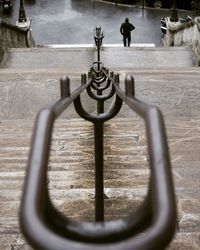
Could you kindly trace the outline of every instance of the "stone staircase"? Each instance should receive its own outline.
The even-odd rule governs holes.
[[[3,63],[2,67],[9,69],[27,69],[32,70],[37,69],[65,69],[68,73],[77,72],[81,70],[89,71],[87,69],[91,66],[92,62],[97,60],[96,49],[92,47],[84,48],[86,47],[66,48],[54,48],[45,47],[41,48],[27,48],[9,49],[7,55],[7,60]],[[101,60],[106,67],[112,69],[126,70],[136,68],[171,68],[175,67],[179,68],[195,66],[195,61],[190,49],[183,48],[183,47],[176,48],[170,47],[172,48],[140,47],[133,47],[129,48],[119,47],[120,48],[112,47],[103,47],[101,50]]]
[[[140,99],[160,107],[165,118],[177,200],[179,224],[176,235],[168,249],[173,250],[196,250],[200,249],[200,186],[199,181],[200,171],[199,167],[200,159],[200,112],[199,89],[200,75],[199,69],[194,67],[194,62],[189,50],[172,50],[173,55],[179,55],[180,61],[175,69],[176,59],[172,61],[170,53],[168,62],[166,58],[170,50],[149,48],[139,50],[135,48],[118,50],[109,48],[103,50],[102,61],[113,69],[118,71],[122,80],[127,72],[134,74],[136,85],[136,96]],[[4,250],[31,249],[20,233],[18,218],[20,201],[35,115],[39,109],[59,97],[59,78],[68,72],[71,79],[72,90],[80,85],[80,73],[86,72],[95,57],[91,50],[77,49],[73,51],[42,48],[40,49],[11,49],[4,66],[0,70],[0,116],[1,120],[0,127],[0,249]],[[49,165],[49,183],[50,193],[54,203],[61,211],[74,220],[94,221],[94,167],[93,144],[93,125],[77,117],[72,107],[59,118],[54,128]],[[105,193],[107,197],[105,201],[105,220],[114,220],[128,215],[138,208],[146,194],[149,174],[144,122],[124,105],[121,112],[115,119],[105,123]],[[149,57],[142,68],[136,59],[140,55],[148,56],[147,50],[149,50]],[[96,109],[93,102],[86,102],[86,96],[83,97],[85,104],[90,111]],[[162,59],[161,50],[166,63],[161,64]],[[126,53],[130,64],[126,66]],[[120,58],[121,70],[119,64],[115,58]],[[47,64],[40,64],[40,57],[42,62]]]

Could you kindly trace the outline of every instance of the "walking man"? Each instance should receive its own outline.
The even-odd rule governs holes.
[[[129,19],[127,18],[125,18],[125,22],[123,23],[122,24],[120,28],[120,31],[123,36],[124,47],[126,47],[127,43],[128,40],[128,47],[130,46],[131,40],[131,31],[135,29],[134,25],[130,23],[129,24]]]

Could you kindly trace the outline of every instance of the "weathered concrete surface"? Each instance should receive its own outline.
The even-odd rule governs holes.
[[[21,119],[35,116],[38,111],[50,102],[57,100],[59,97],[59,78],[64,75],[68,75],[71,79],[71,90],[80,85],[80,77],[81,73],[87,73],[90,67],[92,62],[96,60],[96,52],[92,48],[84,49],[77,48],[73,50],[67,49],[56,49],[43,48],[39,49],[10,49],[5,64],[0,71],[0,86],[1,90],[0,109],[0,118],[7,119]],[[199,80],[199,71],[194,66],[193,56],[190,50],[180,49],[176,50],[173,48],[169,49],[137,48],[126,49],[122,48],[107,48],[102,50],[101,58],[104,64],[112,70],[119,72],[123,81],[126,73],[130,73],[135,75],[137,96],[142,98],[144,101],[158,105],[166,115],[181,115],[181,112],[196,113],[194,106],[190,112],[191,105],[188,96],[189,92],[194,90],[194,86],[190,88],[193,84],[197,91],[196,81]],[[96,104],[91,100],[88,101],[87,95],[83,95],[82,97],[86,106],[89,111],[94,111]],[[65,114],[69,117],[78,117],[72,108]],[[194,101],[198,104],[198,98]],[[123,110],[120,115],[125,114]],[[186,81],[190,78],[190,83]],[[174,70],[175,65],[177,65],[176,69]],[[176,109],[173,108],[176,104]],[[162,89],[164,85],[164,92]],[[172,96],[171,91],[174,93]]]
[[[19,119],[35,117],[37,113],[41,108],[58,99],[60,95],[59,91],[60,91],[59,79],[66,74],[66,69],[61,70],[57,70],[41,71],[36,70],[31,72],[15,70],[14,71],[8,70],[1,70],[0,91],[0,102],[1,106],[0,111],[0,119],[11,119],[15,118]],[[71,81],[71,92],[80,85],[80,76],[83,71],[76,74],[73,72],[68,74],[72,80]],[[69,117],[77,117],[72,104],[68,112],[63,113]],[[86,102],[88,107],[92,111],[96,106],[92,100]],[[84,94],[82,98],[86,99],[86,94]]]
[[[184,67],[191,67],[196,65],[193,54],[192,54],[190,49],[182,48],[147,48],[134,48],[128,49],[120,48],[115,48],[105,49],[101,54],[102,62],[109,68],[113,68],[124,69],[128,70],[130,68],[163,68],[167,67],[172,68],[177,67],[175,68]]]
[[[55,125],[49,165],[49,183],[50,193],[54,203],[66,215],[76,220],[92,221],[94,217],[94,158],[92,154],[93,150],[93,125],[80,119],[65,120],[61,119]],[[149,174],[146,142],[143,122],[139,119],[133,118],[119,118],[105,124],[105,192],[108,198],[105,202],[106,220],[112,220],[125,217],[132,211],[138,208],[146,194]],[[200,241],[200,216],[199,212],[200,204],[199,163],[200,163],[199,150],[200,141],[199,130],[200,119],[182,119],[176,121],[170,120],[166,122],[172,165],[177,201],[179,224],[176,236],[168,249],[198,250]],[[1,132],[0,137],[0,218],[1,230],[0,245],[5,249],[31,249],[23,239],[20,233],[18,221],[19,205],[21,197],[21,190],[23,183],[33,121],[21,120],[3,120],[0,125]]]
[[[195,55],[197,64],[199,65],[200,63],[199,59],[200,55],[200,47],[199,43],[200,37],[200,21],[199,17],[197,17],[187,22],[182,23],[180,22],[170,22],[170,18],[165,18],[167,30],[165,35],[163,38],[163,43],[165,47],[175,46],[176,47],[190,47],[193,49],[194,55]]]
[[[198,66],[200,66],[200,42],[198,41],[196,41],[196,42],[192,44],[192,47],[191,45],[194,55],[195,55]]]
[[[90,48],[88,49],[82,48],[78,48],[73,50],[69,49],[62,49],[40,48],[32,48],[28,49],[10,49],[8,52],[7,60],[2,67],[9,69],[23,69],[23,70],[27,69],[31,70],[36,69],[52,69],[56,70],[60,68],[66,70],[66,72],[71,71],[76,72],[81,70],[88,70],[94,60],[94,50]]]
[[[46,68],[57,69],[66,69],[66,71],[72,71],[87,70],[97,58],[97,53],[95,48],[78,48],[74,49],[68,48],[57,49],[51,48],[31,48],[29,49],[10,49],[8,52],[7,60],[2,67],[10,69],[42,69]],[[194,57],[190,49],[182,48],[136,48],[132,47],[130,48],[102,48],[101,55],[101,60],[106,67],[125,69],[132,68],[161,68],[168,67],[172,68],[177,67],[191,67],[196,65]]]
[[[16,48],[33,47],[35,46],[35,42],[32,36],[31,30],[30,28],[25,30],[21,29],[17,26],[6,22],[2,20],[0,20],[0,44],[1,44],[6,47]]]
[[[38,50],[31,63],[29,51],[26,58],[24,50],[12,53],[13,59],[7,62],[10,68],[6,69],[0,69],[0,116],[1,120],[0,128],[0,245],[2,249],[10,250],[17,249],[31,249],[20,234],[18,219],[21,191],[24,179],[30,142],[33,126],[33,119],[40,108],[59,97],[59,78],[67,73],[72,80],[72,90],[80,85],[80,74],[88,70],[89,61],[94,59],[95,54],[80,50],[80,67],[74,71],[73,61],[78,62],[78,58],[63,56],[62,49],[58,51],[59,57],[54,53],[50,58],[44,48],[44,55],[39,56]],[[164,114],[169,142],[174,180],[177,198],[179,225],[176,236],[168,250],[189,249],[198,250],[200,243],[200,186],[199,182],[200,144],[199,128],[200,122],[199,92],[200,72],[190,61],[178,68],[166,67],[156,67],[148,62],[148,67],[142,68],[135,66],[119,69],[119,65],[112,58],[115,70],[119,70],[120,78],[124,79],[126,73],[134,74],[136,86],[136,96],[146,102],[157,105]],[[60,119],[55,128],[49,165],[49,184],[51,196],[57,207],[67,215],[76,220],[85,220],[90,221],[94,219],[94,180],[93,127],[90,123],[77,119],[70,119],[77,117],[72,107],[61,116],[69,119]],[[146,194],[149,174],[146,141],[143,122],[124,105],[119,117],[105,125],[105,192],[108,197],[105,201],[106,220],[109,220],[127,216],[130,211],[137,209]],[[95,104],[86,102],[86,95],[82,97],[89,111],[94,111]],[[39,58],[43,61],[45,68],[41,67]],[[86,54],[86,65],[83,58]],[[153,62],[156,53],[154,50]],[[118,58],[121,62],[117,51]]]
[[[200,73],[198,68],[181,68],[177,69],[162,69],[158,70],[154,69],[136,69],[119,71],[122,82],[120,87],[124,88],[123,80],[127,72],[135,76],[135,80],[136,96],[146,102],[158,106],[166,117],[176,117],[177,120],[180,117],[188,117],[189,119],[200,117],[200,103],[198,97],[200,93],[199,85],[200,79]],[[71,88],[72,90],[80,85],[80,74],[84,72],[80,70],[80,73],[69,72],[65,69],[53,70],[34,70],[30,71],[24,70],[6,70],[1,69],[0,72],[1,77],[0,82],[0,119],[22,119],[35,117],[38,111],[50,102],[56,101],[59,97],[59,78],[62,76],[67,74],[71,79]],[[84,103],[89,111],[95,111],[96,105],[92,100],[88,100],[86,93],[82,97]],[[67,118],[72,117],[76,118],[77,116],[72,105],[62,116]],[[133,112],[124,104],[119,116],[132,116]]]

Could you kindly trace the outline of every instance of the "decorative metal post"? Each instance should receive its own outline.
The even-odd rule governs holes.
[[[101,27],[96,27],[94,30],[94,38],[95,44],[97,47],[97,58],[98,66],[98,70],[100,70],[100,48],[102,44],[102,41],[104,37],[104,34],[102,30],[101,31]]]
[[[97,47],[97,76],[100,76],[101,67],[100,64],[101,66],[100,55],[100,48],[102,44],[102,41],[104,37],[104,33],[101,29],[101,27],[95,27],[94,32],[94,38],[95,44]],[[97,113],[99,114],[104,112],[104,108],[103,103],[105,103],[101,100],[98,100],[97,103]],[[102,90],[97,90],[97,94],[100,95],[102,95]],[[100,87],[100,84],[97,84],[98,87]]]
[[[103,122],[99,121],[98,121],[94,123],[94,132],[95,138],[94,136],[95,152],[95,220],[96,222],[100,222],[104,221],[104,155],[103,157],[104,148],[103,143],[104,145],[104,140],[103,136],[104,132],[104,126]]]
[[[145,0],[142,0],[142,10],[144,10],[144,4]]]
[[[103,134],[104,126],[103,122],[99,120],[94,123],[94,141],[95,149],[94,147],[95,153],[95,220],[96,222],[100,222],[104,221],[104,180],[103,176],[104,170],[103,147]],[[101,66],[100,55],[100,48],[102,44],[102,41],[104,37],[104,34],[100,27],[95,27],[94,32],[94,38],[95,44],[97,48],[97,62],[93,63],[93,68],[96,63],[97,67],[97,71],[96,69],[94,70],[96,75],[97,79],[101,79],[102,70]],[[98,101],[97,99],[97,114],[100,114],[104,112],[104,100],[99,99]],[[102,94],[102,90],[100,87],[101,83],[97,81],[97,96],[101,96]]]
[[[26,13],[25,12],[23,0],[20,0],[20,4],[19,13],[18,22],[27,22]]]
[[[176,0],[173,0],[172,10],[170,18],[171,23],[172,22],[178,22],[178,16],[176,4]]]
[[[142,0],[142,17],[144,17],[144,10],[145,0]]]

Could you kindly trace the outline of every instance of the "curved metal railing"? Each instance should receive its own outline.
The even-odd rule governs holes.
[[[33,136],[23,197],[21,215],[21,224],[24,233],[32,245],[37,249],[102,249],[106,247],[108,249],[162,249],[167,245],[173,235],[175,229],[176,213],[175,202],[171,171],[163,119],[159,109],[153,106],[144,103],[135,98],[134,81],[133,77],[128,76],[125,81],[125,92],[119,87],[119,75],[109,74],[106,70],[104,74],[114,90],[115,100],[110,109],[106,112],[99,114],[90,114],[85,111],[81,104],[80,95],[84,90],[91,88],[94,83],[93,78],[89,78],[86,82],[86,75],[82,75],[82,84],[78,89],[70,94],[69,82],[69,78],[61,79],[61,98],[58,102],[40,111],[36,122],[34,135]],[[52,204],[48,193],[47,182],[47,170],[53,125],[55,120],[72,102],[80,116],[89,121],[94,123],[95,136],[101,138],[96,138],[95,146],[98,153],[96,156],[96,194],[96,223],[75,222],[63,216]],[[143,204],[135,213],[130,215],[127,219],[109,222],[103,222],[104,209],[103,198],[103,170],[101,165],[103,160],[102,140],[103,130],[103,123],[117,114],[121,107],[123,101],[144,119],[147,133],[151,174],[148,194]],[[98,95],[94,97],[100,102],[103,96],[99,96]]]
[[[176,227],[176,207],[170,162],[163,118],[160,110],[156,107],[140,101],[135,96],[134,78],[129,75],[125,78],[125,92],[121,89],[120,84],[119,75],[108,71],[99,61],[98,64],[94,63],[88,74],[88,80],[85,73],[81,77],[81,86],[70,94],[70,83],[69,78],[65,77],[60,80],[61,92],[61,98],[53,104],[41,110],[37,117],[32,142],[24,188],[20,217],[21,227],[24,234],[32,246],[36,249],[44,249],[53,250],[58,249],[81,250],[104,250],[105,248],[109,250],[156,250],[163,249],[168,245],[172,238]],[[73,102],[75,109],[80,116],[94,125],[95,177],[95,222],[91,223],[85,222],[76,222],[65,216],[54,207],[50,198],[47,183],[48,164],[52,133],[55,120]],[[148,193],[140,208],[125,219],[107,222],[104,222],[104,215],[103,150],[103,133],[104,123],[117,115],[121,108],[124,101],[131,109],[143,118],[145,123],[150,161],[150,176]],[[81,95],[85,90],[91,98],[97,101],[97,110],[96,114],[87,112],[84,108],[81,101]],[[107,111],[104,111],[104,102],[113,97],[113,101]]]

